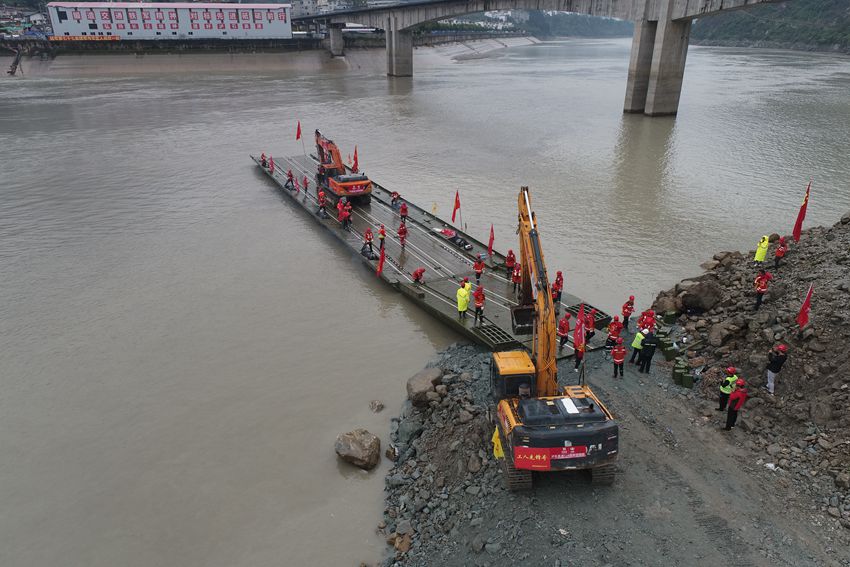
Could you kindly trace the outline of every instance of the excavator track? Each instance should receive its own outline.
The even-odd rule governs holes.
[[[510,452],[507,447],[503,434],[500,429],[499,434],[502,443],[502,447],[506,448],[505,452],[505,456],[502,460],[503,464],[505,486],[510,491],[514,492],[531,490],[533,487],[533,482],[532,471],[526,470],[516,469],[513,463]]]
[[[594,486],[608,486],[612,485],[615,479],[616,469],[616,465],[611,464],[595,468],[591,470],[591,481]]]

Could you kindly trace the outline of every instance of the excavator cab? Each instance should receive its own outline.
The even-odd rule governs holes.
[[[501,399],[519,397],[520,387],[526,384],[530,387],[530,393],[533,398],[537,395],[535,369],[533,364],[527,352],[523,351],[494,352],[491,367],[491,394],[496,401]]]

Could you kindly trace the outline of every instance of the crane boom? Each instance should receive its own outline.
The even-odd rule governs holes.
[[[520,300],[521,306],[533,306],[532,360],[536,371],[536,388],[538,396],[553,396],[558,395],[556,353],[556,324],[553,300],[535,215],[531,208],[530,195],[528,187],[522,187],[518,199],[518,231],[520,243],[522,278]]]

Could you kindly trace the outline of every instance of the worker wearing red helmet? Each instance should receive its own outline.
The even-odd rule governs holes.
[[[507,270],[507,273],[509,280],[512,276],[513,271],[516,263],[516,258],[513,251],[509,248],[505,261],[505,266]]]
[[[724,429],[729,432],[735,425],[739,412],[743,407],[748,397],[748,393],[744,379],[736,379],[734,391],[730,395],[728,403],[728,407],[726,425]]]
[[[367,227],[364,232],[364,248],[367,247],[369,248],[370,255],[373,254],[373,233],[370,227]]]
[[[303,185],[305,193],[305,195],[308,191],[309,184],[309,180],[307,176],[305,175],[303,179]]]
[[[606,354],[614,348],[617,338],[619,338],[623,328],[622,324],[619,320],[619,316],[615,315],[612,321],[608,324],[607,329],[608,334],[606,340]]]
[[[720,391],[719,396],[719,406],[716,411],[726,411],[728,400],[733,390],[738,377],[736,374],[736,367],[730,366],[725,369],[725,376],[719,388]]]
[[[260,159],[261,161],[261,166],[264,168],[268,167],[267,166],[267,161],[266,154],[263,152]]]
[[[343,199],[339,199],[336,204],[336,208],[338,212],[338,216],[337,220],[340,222],[344,221],[343,220],[343,214],[345,206],[345,204]]]
[[[326,207],[326,195],[324,191],[320,189],[318,193],[319,216],[326,218],[327,214]]]
[[[272,156],[269,156],[268,165],[269,172],[273,175],[275,170],[275,166],[274,161]]]
[[[776,269],[780,266],[785,255],[788,249],[786,243],[785,236],[779,238],[778,246],[775,252],[774,261],[774,268]]]
[[[597,310],[595,308],[591,308],[589,312],[585,314],[585,332],[586,342],[589,342],[592,337],[595,336],[596,331],[595,322]]]
[[[286,181],[284,185],[284,187],[290,189],[294,189],[294,175],[291,169],[288,169],[286,175]]]
[[[404,224],[406,223],[408,216],[408,207],[406,203],[407,202],[402,202],[400,206],[400,211],[401,223]]]
[[[385,227],[382,223],[378,231],[379,245],[379,249],[384,249],[384,245],[386,237],[386,232]]]
[[[401,247],[404,248],[406,243],[406,239],[408,232],[408,230],[405,223],[401,223],[398,229],[398,236],[400,243]]]
[[[474,324],[479,323],[483,324],[483,319],[484,307],[486,299],[485,292],[483,286],[479,286],[473,294],[473,297],[475,309],[474,320]]]
[[[765,387],[770,395],[774,395],[775,387],[775,380],[777,375],[781,370],[787,359],[787,346],[783,344],[779,344],[769,351],[768,356],[768,362],[766,370],[767,374],[767,382]]]
[[[616,378],[619,370],[620,378],[623,378],[624,372],[624,363],[627,352],[626,348],[623,344],[623,337],[616,337],[616,343],[611,352],[614,368],[614,373],[613,377]]]
[[[562,349],[568,340],[568,335],[570,331],[570,322],[571,314],[568,312],[559,320],[557,330],[557,334],[559,338],[559,350]]]
[[[758,274],[754,280],[754,287],[756,295],[755,310],[758,310],[762,303],[764,297],[768,290],[768,284],[771,279],[772,281],[772,274],[760,268]]]
[[[476,277],[476,285],[479,285],[481,276],[485,268],[485,263],[482,258],[482,254],[478,253],[475,261],[473,264],[473,269],[475,273]]]
[[[552,286],[553,296],[553,300],[555,305],[556,311],[558,310],[561,300],[562,293],[563,289],[564,281],[563,275],[561,271],[557,271],[555,280]]]
[[[343,225],[346,230],[350,229],[352,220],[352,212],[353,208],[350,200],[346,200],[344,207],[343,214]]]
[[[513,267],[511,276],[511,280],[513,284],[513,290],[515,294],[517,293],[521,283],[522,279],[521,264],[518,262],[516,262]]]
[[[623,304],[622,309],[623,323],[623,327],[626,332],[629,332],[629,323],[630,317],[634,311],[634,304],[635,298],[632,294],[627,301]]]
[[[415,283],[419,284],[423,283],[423,279],[425,271],[426,271],[424,267],[419,267],[411,274]]]

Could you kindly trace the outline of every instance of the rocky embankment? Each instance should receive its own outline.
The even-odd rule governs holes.
[[[764,304],[756,312],[753,281],[757,271],[752,262],[754,252],[721,252],[702,265],[706,274],[683,281],[657,297],[654,306],[659,312],[675,311],[690,345],[687,354],[692,369],[705,368],[697,388],[705,400],[700,410],[707,419],[712,413],[724,367],[735,366],[747,381],[752,396],[742,414],[737,441],[757,454],[758,460],[781,485],[793,484],[792,495],[806,500],[828,520],[850,528],[850,322],[850,212],[831,228],[819,227],[804,231],[798,244],[786,237],[791,246],[784,263],[774,270],[773,253],[779,235],[771,235],[772,245],[764,266],[773,276]],[[779,342],[788,346],[788,360],[777,379],[776,396],[771,396],[763,389],[768,351]],[[812,283],[814,288],[809,324],[801,331],[795,321],[807,290]]]

